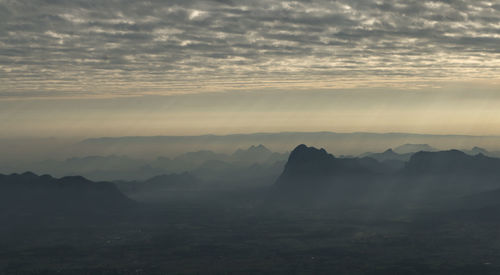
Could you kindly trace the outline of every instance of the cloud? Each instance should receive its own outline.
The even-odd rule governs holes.
[[[495,1],[455,0],[391,0],[287,1],[267,0],[231,1],[160,0],[144,1],[117,0],[113,1],[81,0],[0,0],[0,97],[97,95],[162,94],[249,88],[329,86],[333,83],[355,86],[364,81],[399,80],[403,82],[405,78],[422,79],[490,78],[498,77],[500,65],[500,4]]]

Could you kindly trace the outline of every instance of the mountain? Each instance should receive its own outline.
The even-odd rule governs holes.
[[[384,167],[383,162],[379,162],[374,158],[367,157],[363,158],[336,158],[322,149],[318,149],[304,145],[299,145],[291,153],[284,170],[279,180],[280,183],[286,181],[314,181],[321,178],[330,178],[334,176],[357,175],[367,175],[371,174],[374,177],[381,174]],[[490,176],[500,176],[500,159],[496,158],[488,157],[482,154],[472,156],[458,150],[450,150],[446,151],[428,152],[421,151],[411,155],[409,160],[401,171],[405,175],[410,176],[413,178],[423,176],[439,176],[446,175],[455,176],[465,175],[475,177],[478,179]],[[401,156],[395,153],[391,150],[388,150],[383,153],[376,155],[380,159]],[[401,173],[395,173],[395,177]]]
[[[357,178],[374,174],[374,172],[358,158],[337,158],[326,152],[324,148],[319,149],[301,144],[294,149],[291,153],[286,164],[283,172],[278,179],[276,183],[277,187],[288,187],[292,186],[299,187],[303,187],[327,184],[336,179],[334,178]]]
[[[486,149],[479,147],[476,146],[474,147],[469,151],[464,151],[464,152],[469,154],[472,155],[482,154],[488,156],[489,154],[489,153]]]
[[[231,160],[236,162],[253,163],[275,162],[278,161],[285,160],[287,155],[286,154],[274,153],[263,145],[259,144],[258,146],[252,145],[247,149],[239,149],[234,152],[231,156]]]
[[[235,165],[248,167],[256,163],[272,166],[277,162],[284,162],[289,154],[272,152],[263,145],[252,146],[247,149],[240,149],[231,155],[204,150],[183,153],[173,158],[159,156],[155,159],[148,159],[132,158],[128,156],[119,156],[115,155],[103,156],[74,157],[63,160],[48,160],[25,163],[21,165],[13,165],[11,169],[3,165],[4,173],[12,173],[19,172],[20,167],[24,167],[22,171],[28,170],[33,171],[38,174],[49,174],[56,177],[79,175],[94,181],[142,181],[158,175],[171,174],[176,174],[201,170],[205,170],[209,174],[216,174],[218,170],[214,163],[218,163],[225,167]]]
[[[469,150],[461,150],[470,155],[472,155],[482,154],[489,157],[500,158],[500,151],[490,151],[486,149],[476,146]]]
[[[121,156],[112,155],[108,156],[97,156],[73,157],[62,161],[48,160],[35,163],[29,166],[29,170],[41,174],[49,174],[56,177],[61,177],[71,175],[80,175],[94,181],[110,181],[120,179],[126,179],[131,180],[147,178],[159,174],[166,173],[163,169],[151,167],[146,160],[130,158],[126,156]]]
[[[406,173],[425,175],[431,174],[436,175],[448,174],[457,175],[473,175],[478,177],[482,177],[490,175],[500,175],[500,159],[496,158],[488,157],[482,154],[478,154],[474,156],[469,155],[459,150],[447,150],[449,151],[429,152],[419,152],[414,154],[410,159],[405,168]]]
[[[398,160],[399,161],[408,161],[413,153],[408,153],[400,154],[391,149],[389,149],[381,153],[366,153],[361,155],[360,157],[367,157],[375,159],[378,161]]]
[[[59,179],[46,175],[39,176],[31,172],[27,172],[22,174],[0,175],[0,213],[8,213],[16,215],[56,214],[64,213],[69,214],[83,214],[96,213],[103,214],[116,211],[121,211],[134,204],[116,188],[114,184],[107,182],[93,182],[79,176],[64,177]]]
[[[427,144],[405,144],[395,148],[394,151],[399,154],[406,154],[413,153],[421,151],[426,151],[433,152],[431,151],[436,151],[438,150],[434,148]]]
[[[414,154],[406,164],[405,168],[401,171],[400,175],[399,194],[406,192],[412,200],[419,197],[423,200],[432,200],[440,204],[447,204],[464,196],[485,192],[500,188],[500,159],[488,157],[481,154],[472,156],[458,150],[447,150],[449,151],[427,152],[419,152]]]
[[[412,155],[407,163],[400,169],[396,169],[385,162],[381,162],[369,157],[359,158],[337,158],[321,149],[299,145],[292,151],[283,171],[275,184],[278,190],[290,191],[299,190],[301,192],[283,192],[298,197],[321,198],[326,201],[370,201],[384,204],[391,201],[409,207],[420,204],[426,205],[431,202],[445,205],[466,195],[500,189],[500,159],[488,157],[481,154],[474,156],[469,155],[457,150],[430,152],[421,151]],[[385,155],[394,155],[394,152],[386,151]],[[307,196],[308,192],[315,196]]]
[[[498,158],[500,158],[500,151],[490,151],[486,149],[476,146],[475,145],[472,149],[468,150],[467,149],[461,150],[467,154],[472,155],[482,154],[486,156]]]
[[[359,158],[370,158],[376,160],[381,163],[382,163],[385,169],[389,169],[394,171],[402,169],[405,165],[405,164],[410,158],[413,153],[399,154],[395,152],[391,149],[387,149],[387,150],[381,153],[376,153],[368,152],[360,155]]]

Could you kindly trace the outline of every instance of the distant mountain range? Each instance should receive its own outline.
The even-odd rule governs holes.
[[[256,165],[263,167],[274,167],[276,163],[284,163],[288,157],[288,153],[279,153],[271,151],[263,145],[253,145],[246,149],[238,149],[232,154],[217,153],[209,150],[205,150],[183,153],[173,158],[163,157],[159,157],[155,159],[143,159],[117,155],[103,156],[72,157],[62,161],[48,160],[20,165],[15,169],[10,169],[9,173],[27,171],[25,170],[33,171],[40,174],[48,174],[59,177],[71,175],[79,175],[84,176],[92,180],[105,181],[128,180],[126,181],[143,180],[159,175],[182,173],[189,172],[207,180],[214,178],[222,178],[227,176],[226,174],[217,176],[218,171],[225,170],[240,170],[251,169]]]
[[[387,149],[387,150],[381,153],[370,153],[372,152],[362,154],[358,157],[369,157],[381,162],[391,160],[395,160],[404,161],[402,162],[408,161],[413,153],[414,152],[402,154],[397,153],[391,149]]]
[[[404,154],[409,154],[421,151],[426,151],[430,152],[437,151],[439,150],[427,144],[405,144],[394,148],[394,152],[398,153],[396,154],[401,154],[406,155]]]
[[[182,154],[171,160],[175,162],[187,162],[193,164],[202,164],[207,161],[215,161],[213,160],[228,162],[233,162],[241,164],[269,163],[273,163],[277,161],[285,161],[288,157],[288,153],[281,153],[273,152],[260,143],[258,146],[252,145],[246,149],[242,149],[240,148],[231,154],[215,153],[211,151],[205,150],[194,152],[190,152]]]
[[[286,151],[298,144],[308,144],[312,146],[321,146],[328,150],[337,154],[361,154],[368,151],[377,152],[393,147],[396,153],[403,154],[420,151],[434,151],[433,148],[458,148],[479,146],[487,148],[497,148],[500,143],[500,137],[495,136],[445,135],[415,134],[409,133],[365,133],[361,132],[349,133],[323,132],[282,132],[280,133],[263,133],[220,135],[183,136],[145,136],[123,137],[108,137],[87,139],[77,144],[74,150],[83,150],[87,152],[97,152],[109,154],[123,154],[134,156],[139,154],[146,155],[159,154],[170,155],[190,151],[208,150],[227,153],[232,152],[238,148],[247,148],[256,144],[264,144],[273,151]],[[399,147],[394,147],[402,144],[406,144]]]

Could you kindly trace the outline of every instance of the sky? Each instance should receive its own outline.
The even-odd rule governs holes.
[[[379,0],[301,1],[255,0],[241,1],[223,0],[141,1],[121,0],[105,1],[83,0],[0,0],[0,117],[1,137],[68,136],[183,135],[292,131],[383,132],[405,132],[443,134],[500,135],[500,60],[500,1],[456,0],[427,1]]]

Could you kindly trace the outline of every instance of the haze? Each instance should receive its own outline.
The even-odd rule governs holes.
[[[0,274],[144,275],[177,274],[423,274],[500,275],[500,42],[500,0],[112,0],[0,0]]]

